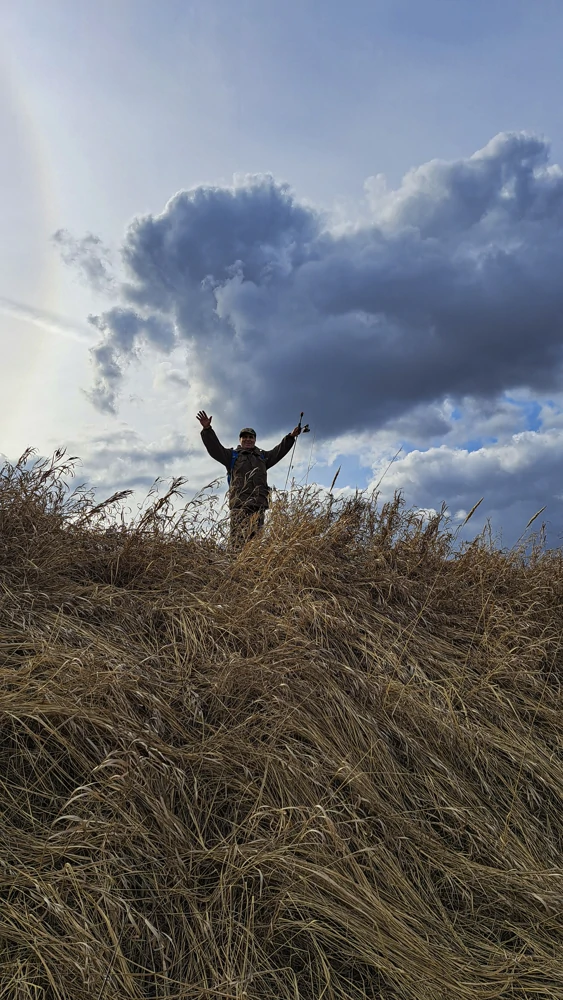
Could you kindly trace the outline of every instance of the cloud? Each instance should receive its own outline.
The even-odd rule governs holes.
[[[544,218],[553,194],[559,197],[563,175],[558,167],[548,168],[548,144],[539,137],[524,133],[504,133],[498,135],[483,148],[467,159],[451,163],[435,160],[408,171],[399,190],[387,192],[384,178],[380,175],[365,182],[375,219],[392,230],[415,226],[423,239],[434,237],[441,240],[449,236],[456,237],[487,220],[489,224],[483,229],[498,233],[507,222],[521,221],[525,217]]]
[[[63,262],[74,268],[85,282],[96,291],[101,292],[109,291],[113,288],[115,283],[111,270],[112,265],[110,252],[99,237],[90,233],[79,239],[74,237],[66,229],[60,229],[52,235],[52,240],[59,250]]]
[[[81,328],[80,324],[76,324],[56,314],[1,296],[0,301],[0,313],[21,320],[28,322],[39,328],[63,338],[72,340],[82,343],[91,344],[93,339],[87,328]]]
[[[90,397],[102,408],[115,408],[124,365],[146,341],[166,353],[182,342],[190,348],[190,376],[208,387],[214,406],[237,418],[254,412],[266,432],[285,425],[303,408],[321,436],[379,426],[419,405],[469,396],[492,400],[507,389],[555,390],[561,383],[563,286],[559,274],[563,245],[563,170],[549,163],[548,142],[528,133],[502,133],[474,155],[455,162],[432,161],[408,173],[397,191],[388,191],[381,179],[368,183],[369,217],[360,226],[332,229],[330,219],[297,199],[289,187],[268,176],[248,177],[231,188],[204,186],[174,195],[161,214],[139,217],[130,225],[120,251],[127,279],[119,286],[119,304],[94,320],[104,337],[93,355],[97,381]]]
[[[122,359],[136,358],[138,347],[144,342],[168,352],[174,349],[176,337],[173,327],[165,318],[160,319],[152,315],[140,316],[133,310],[120,307],[115,307],[100,316],[89,316],[89,323],[103,334],[103,340],[90,350],[96,373],[95,385],[85,393],[101,412],[116,413],[116,400],[122,378]]]
[[[168,391],[171,389],[180,389],[185,391],[190,385],[187,375],[179,369],[174,367],[168,362],[161,362],[157,367],[154,379],[153,385],[157,390]]]
[[[184,435],[176,431],[168,430],[156,441],[147,440],[127,425],[120,425],[114,429],[91,434],[87,430],[66,445],[67,454],[80,455],[81,467],[77,472],[77,478],[94,486],[98,494],[110,494],[117,490],[133,489],[142,493],[159,477],[165,478],[175,475],[186,475],[189,461],[193,454]]]
[[[561,484],[563,441],[563,427],[539,431],[521,431],[506,441],[489,444],[470,452],[465,449],[442,444],[423,451],[416,449],[396,460],[387,471],[381,485],[383,498],[391,497],[395,490],[401,490],[408,505],[426,509],[439,507],[443,500],[447,503],[450,514],[462,518],[483,495],[484,501],[479,513],[467,525],[466,537],[473,537],[486,519],[490,519],[494,531],[502,530],[504,544],[512,545],[521,536],[529,519],[543,506],[548,506],[535,528],[545,519],[548,524],[548,543],[559,546],[563,528],[563,498]],[[379,479],[386,463],[382,462],[373,471],[372,487]]]

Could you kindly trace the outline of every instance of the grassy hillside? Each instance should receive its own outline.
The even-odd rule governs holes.
[[[156,500],[129,525],[120,524],[118,501],[97,507],[88,492],[66,490],[64,455],[48,464],[5,466],[0,475],[0,999],[120,1000],[151,997],[293,1000],[563,998],[563,780],[562,703],[563,565],[560,552],[501,552],[481,539],[457,553],[439,518],[424,526],[397,501],[380,509],[373,498],[358,497],[337,506],[305,492],[275,504],[267,534],[235,557],[225,555],[198,500],[174,516],[169,499]]]

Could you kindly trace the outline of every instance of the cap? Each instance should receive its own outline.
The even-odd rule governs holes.
[[[256,438],[256,434],[255,430],[249,427],[245,427],[240,431],[239,438],[245,436],[251,436],[255,438]]]

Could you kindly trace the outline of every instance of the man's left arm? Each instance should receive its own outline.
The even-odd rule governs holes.
[[[289,452],[293,446],[298,435],[301,431],[301,428],[295,428],[294,431],[284,437],[278,445],[269,451],[265,451],[265,460],[267,469],[269,469],[283,459]]]

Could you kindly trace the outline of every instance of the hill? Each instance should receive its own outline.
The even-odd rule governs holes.
[[[0,999],[119,1000],[150,997],[301,1000],[495,1000],[500,997],[560,1000],[563,995],[563,787],[562,703],[563,565],[560,551],[499,550],[484,537],[458,548],[438,516],[426,523],[400,505],[360,495],[340,504],[305,490],[276,500],[265,536],[231,558],[222,548],[200,497],[175,514],[178,482],[127,523],[119,515],[120,496],[98,506],[89,491],[65,486],[71,471],[62,452],[50,462],[31,462],[29,455],[0,472],[0,895]]]

